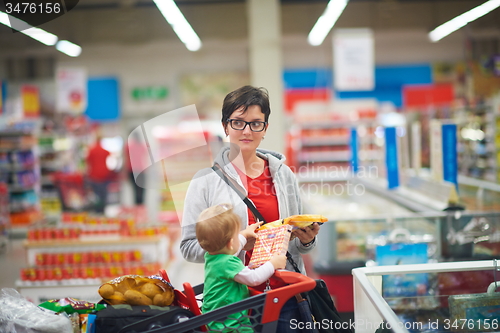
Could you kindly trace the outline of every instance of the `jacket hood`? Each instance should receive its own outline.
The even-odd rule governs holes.
[[[257,155],[265,159],[269,162],[269,167],[272,175],[277,171],[286,159],[286,158],[283,154],[269,150],[258,148],[257,151]],[[233,172],[234,168],[232,166],[228,157],[230,149],[231,148],[226,146],[221,148],[214,161],[224,168],[225,166],[227,170],[235,176],[237,175],[236,171]]]
[[[266,159],[266,160],[270,160],[270,158],[274,160],[280,164],[284,162],[286,158],[283,154],[269,150],[258,148],[257,149],[257,155]],[[214,162],[218,163],[219,165],[224,166],[231,162],[228,157],[230,147],[226,146],[227,147],[222,147],[215,158]]]

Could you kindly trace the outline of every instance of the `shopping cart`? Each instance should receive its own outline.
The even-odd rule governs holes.
[[[85,183],[83,174],[79,173],[70,173],[56,172],[52,174],[53,182],[57,190],[62,205],[63,211],[84,211],[90,207],[89,196],[89,190]]]
[[[288,285],[262,293],[251,290],[252,296],[239,302],[225,306],[216,310],[202,314],[198,305],[197,296],[203,293],[203,284],[193,287],[188,283],[183,283],[184,291],[182,292],[175,290],[176,300],[175,304],[191,311],[196,316],[190,317],[180,318],[179,322],[167,326],[159,327],[163,317],[169,314],[160,314],[124,327],[117,333],[168,333],[195,332],[208,332],[206,325],[212,322],[224,323],[229,315],[241,312],[245,310],[249,310],[247,316],[250,320],[252,326],[247,331],[261,332],[266,333],[276,332],[278,321],[282,306],[292,297],[297,294],[309,291],[315,288],[316,281],[306,276],[294,272],[284,271],[276,271],[274,277],[280,279]],[[228,332],[232,329],[229,327],[219,332]],[[163,272],[164,279],[168,281],[168,276]]]
[[[77,212],[91,210],[95,208],[96,202],[98,199],[93,191],[92,191],[89,180],[81,173],[70,173],[56,172],[52,174],[52,179],[59,195],[63,211],[75,211]],[[116,173],[114,173],[107,184],[107,193],[106,204],[115,204],[119,203],[120,197],[120,188]]]

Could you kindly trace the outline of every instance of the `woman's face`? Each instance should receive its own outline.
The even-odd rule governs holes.
[[[263,131],[259,132],[255,132],[251,131],[250,126],[246,124],[244,130],[236,130],[232,128],[230,122],[225,124],[225,130],[229,137],[230,143],[238,145],[242,153],[243,152],[254,152],[260,144],[267,130],[267,124]],[[263,122],[265,121],[265,116],[262,112],[260,106],[252,105],[247,108],[246,112],[244,112],[240,109],[233,112],[229,118],[229,119],[242,120],[248,122],[252,122],[256,121]]]

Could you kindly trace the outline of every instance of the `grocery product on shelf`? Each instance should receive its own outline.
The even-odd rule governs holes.
[[[36,124],[28,124],[24,125],[21,123],[15,126],[4,128],[0,131],[0,182],[7,184],[9,201],[10,221],[12,227],[25,226],[40,219],[39,208],[39,167],[36,152]]]

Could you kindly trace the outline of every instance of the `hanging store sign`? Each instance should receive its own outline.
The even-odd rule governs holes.
[[[443,181],[443,170],[442,131],[442,123],[438,120],[434,119],[430,121],[430,159],[431,175],[434,180],[439,181]]]
[[[162,100],[168,98],[169,92],[167,88],[163,86],[153,86],[151,87],[138,87],[134,88],[131,92],[132,99],[136,101],[151,100]]]
[[[357,129],[352,127],[351,131],[351,135],[350,146],[352,154],[351,155],[351,163],[352,171],[355,175],[358,171],[359,164],[358,155],[358,149],[359,151],[358,142]]]
[[[374,90],[375,86],[374,44],[373,34],[371,29],[361,28],[359,29],[337,29],[333,37],[334,71],[334,86],[337,91],[369,91]]]
[[[457,128],[456,124],[443,124],[441,129],[442,133],[442,153],[443,175],[444,180],[450,182],[454,184],[458,187],[458,173],[457,150]]]
[[[57,111],[77,115],[83,113],[87,107],[87,77],[86,70],[82,68],[58,68],[56,75],[56,86],[57,96],[56,105]]]
[[[399,166],[398,153],[397,142],[396,127],[385,127],[385,133],[386,163],[387,172],[388,188],[391,189],[395,188],[399,186]]]
[[[420,122],[414,122],[411,126],[411,152],[412,150],[411,166],[417,175],[421,168],[421,126]]]
[[[23,85],[21,88],[21,98],[23,114],[25,118],[37,118],[40,114],[40,105],[39,90],[37,86],[29,85]]]

